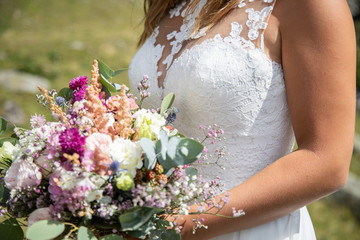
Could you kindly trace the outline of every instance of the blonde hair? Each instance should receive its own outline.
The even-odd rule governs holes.
[[[138,45],[143,44],[147,38],[151,35],[155,28],[159,23],[162,18],[167,14],[170,9],[176,6],[179,3],[183,0],[144,0],[144,8],[145,16],[143,20],[144,22],[144,30],[139,40]],[[195,23],[195,27],[193,30],[194,34],[200,29],[204,27],[211,27],[230,11],[233,8],[238,4],[239,0],[208,0],[200,12],[197,18]],[[201,0],[192,0],[189,4],[186,14],[187,15],[194,11]]]

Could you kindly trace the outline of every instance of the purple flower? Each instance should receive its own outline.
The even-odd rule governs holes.
[[[87,81],[87,77],[85,76],[79,76],[79,77],[72,79],[69,84],[69,88],[73,90],[73,91],[77,91],[82,88],[85,87],[86,87]]]
[[[78,90],[74,90],[72,101],[72,104],[77,101],[81,101],[81,100],[85,99],[86,94],[86,90],[87,86],[84,86],[79,89]]]
[[[71,154],[76,153],[80,155],[81,156],[83,156],[84,152],[84,148],[83,147],[85,143],[85,137],[80,135],[79,130],[76,128],[70,128],[61,133],[59,137],[59,141],[61,148],[61,152],[64,153]]]

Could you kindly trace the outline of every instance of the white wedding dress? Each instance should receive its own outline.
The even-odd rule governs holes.
[[[158,108],[163,97],[174,91],[176,98],[174,104],[179,110],[174,126],[186,136],[201,137],[200,124],[207,125],[219,124],[224,130],[226,139],[223,143],[229,153],[228,160],[223,163],[225,171],[215,165],[202,166],[200,170],[202,175],[210,179],[220,175],[228,190],[235,187],[292,150],[294,143],[294,135],[287,103],[286,90],[281,64],[272,61],[264,52],[264,32],[276,0],[239,0],[239,4],[220,21],[209,29],[202,29],[195,35],[191,35],[197,14],[207,1],[201,0],[196,11],[184,18],[187,5],[185,1],[177,5],[162,21],[133,58],[129,68],[129,78],[131,89],[135,90],[143,75],[149,75],[151,96],[145,100],[144,107]],[[279,219],[250,229],[227,234],[213,239],[230,240],[316,240],[311,220],[305,207]]]

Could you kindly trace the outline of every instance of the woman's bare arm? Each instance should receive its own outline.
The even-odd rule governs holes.
[[[284,216],[311,202],[329,194],[341,188],[346,182],[352,152],[355,114],[355,73],[356,55],[354,30],[351,16],[345,0],[308,0],[296,1],[278,0],[276,5],[282,44],[282,61],[292,122],[299,149],[281,158],[245,182],[231,190],[230,201],[220,214],[231,215],[233,206],[246,212],[245,216],[234,219],[225,219],[220,217],[205,215],[205,223],[209,226],[209,230],[198,230],[195,236],[192,235],[192,216],[184,216],[184,224],[183,239],[205,239],[226,233],[257,226]]]

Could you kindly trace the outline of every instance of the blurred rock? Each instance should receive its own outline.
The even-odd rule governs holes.
[[[4,118],[12,122],[16,125],[22,125],[27,121],[27,117],[24,110],[16,103],[10,100],[6,100],[3,106],[3,112],[2,114]]]
[[[14,70],[4,70],[0,71],[0,87],[13,92],[39,93],[37,86],[39,85],[45,88],[45,89],[49,89],[50,87],[49,81],[45,78],[40,76],[34,75],[27,73],[21,72]]]

